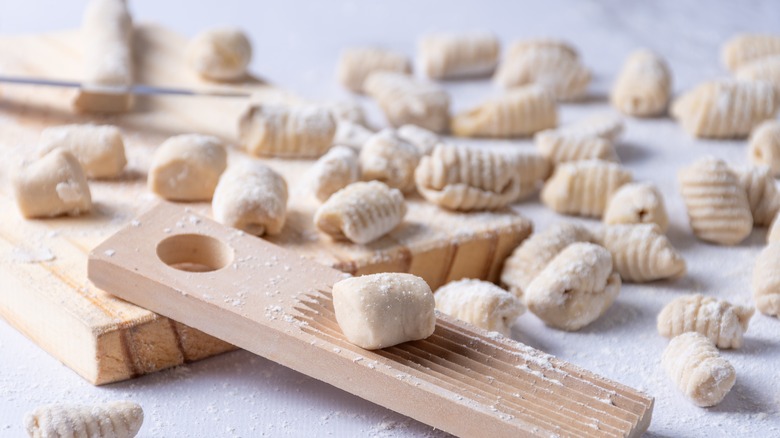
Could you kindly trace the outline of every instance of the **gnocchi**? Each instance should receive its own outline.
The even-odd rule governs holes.
[[[394,229],[402,222],[407,210],[403,195],[399,190],[391,188],[379,181],[353,183],[333,194],[317,211],[314,218],[315,224],[319,230],[329,235],[335,240],[347,240],[360,244],[367,244],[378,239]]]
[[[414,174],[421,157],[417,148],[403,140],[392,130],[386,129],[374,135],[368,140],[360,151],[359,160],[363,180],[378,180],[405,193],[413,192],[415,185]]]
[[[437,133],[441,133],[447,130],[449,123],[449,117],[450,97],[446,91],[436,84],[419,81],[412,77],[404,74],[385,72],[377,72],[368,77],[365,84],[365,92],[376,101],[390,124],[396,128],[408,124],[413,124]]]
[[[726,163],[713,157],[705,157],[680,171],[678,175],[681,193],[686,206],[690,224],[694,234],[700,239],[722,245],[733,245],[739,243],[751,233],[753,220],[747,195],[739,180]]]
[[[367,124],[366,115],[362,106],[357,102],[353,100],[342,100],[344,101],[333,102],[325,105],[327,109],[329,109],[334,119],[339,123],[346,121],[356,124],[361,125],[365,127]]]
[[[758,59],[780,54],[780,35],[762,34],[739,34],[732,38],[722,46],[721,55],[723,63],[730,71],[735,72],[741,67]]]
[[[500,49],[500,43],[494,35],[484,32],[475,32],[463,34],[432,34],[424,36],[419,40],[417,65],[426,76],[433,79],[448,79],[464,77],[475,77],[489,75],[495,69]]]
[[[756,259],[752,280],[753,297],[757,309],[764,314],[774,316],[780,316],[780,242],[776,241],[768,244],[759,254]]]
[[[609,199],[619,188],[632,180],[631,173],[618,164],[595,160],[564,163],[556,167],[553,174],[545,184],[540,195],[542,201],[546,206],[559,213],[596,217],[601,217],[605,210]]]
[[[363,146],[374,134],[374,132],[362,125],[346,120],[338,121],[336,132],[334,135],[333,144],[346,146],[359,151]]]
[[[621,284],[620,276],[613,272],[612,258],[609,252],[601,246],[583,242],[575,242],[568,246],[555,256],[530,284],[525,292],[525,302],[529,310],[541,319],[549,326],[569,331],[575,331],[593,322],[610,307],[619,293]]]
[[[373,47],[348,48],[342,52],[338,63],[336,75],[340,83],[347,89],[357,93],[362,93],[366,91],[365,87],[367,78],[373,73],[380,72],[391,72],[405,74],[411,74],[411,63],[405,55],[389,50]]]
[[[753,130],[749,139],[748,150],[749,159],[752,164],[757,166],[764,165],[769,167],[774,177],[780,177],[780,121],[774,120],[770,120],[762,123]]]
[[[767,234],[767,242],[770,243],[776,242],[780,242],[780,212],[775,218],[772,223]]]
[[[611,104],[624,114],[641,117],[649,117],[661,115],[665,111],[671,95],[671,74],[665,60],[650,50],[642,49],[632,53],[625,62],[610,95]]]
[[[437,310],[486,330],[498,332],[506,336],[511,335],[511,327],[517,318],[525,311],[525,307],[519,299],[512,294],[489,282],[473,279],[466,279],[448,283],[437,290],[434,295]]]
[[[57,147],[71,152],[78,160],[88,178],[112,178],[120,175],[127,163],[123,138],[118,128],[110,125],[97,125],[86,124],[82,125],[66,125],[46,128],[41,133],[38,150],[39,156],[44,156]]]
[[[655,224],[661,233],[665,233],[668,229],[669,221],[663,198],[656,186],[647,182],[643,183],[628,183],[619,188],[612,196],[608,202],[603,221],[607,224]]]
[[[738,305],[733,305],[726,301],[698,294],[677,297],[662,309],[657,318],[657,328],[660,335],[671,338],[686,332],[696,332],[705,336],[721,349],[740,348],[743,343],[743,336],[754,313],[754,309]]]
[[[536,192],[545,179],[548,178],[552,167],[548,159],[535,152],[519,151],[506,154],[507,158],[512,164],[515,170],[519,183],[519,192],[517,200],[522,200],[527,198]]]
[[[211,199],[221,175],[227,166],[227,154],[226,149],[222,141],[216,137],[197,134],[186,134],[172,137],[161,144],[154,152],[147,180],[149,190],[168,200],[179,201],[203,201]]]
[[[765,166],[753,167],[736,171],[740,183],[746,192],[753,220],[754,225],[759,226],[766,226],[770,225],[773,219],[777,214],[780,209],[780,195],[778,193],[775,181],[770,172],[769,168]]]
[[[764,81],[772,84],[777,92],[780,92],[780,51],[778,54],[751,62],[741,67],[736,71],[735,78],[740,80],[755,81]]]
[[[430,155],[436,145],[441,142],[441,138],[436,133],[421,127],[414,125],[403,125],[397,130],[397,134],[400,138],[416,147],[421,155]]]
[[[736,373],[734,367],[725,359],[721,357],[718,351],[710,340],[698,333],[686,333],[673,338],[663,353],[661,364],[681,391],[696,405],[702,407],[708,407],[716,405],[721,402],[732,388],[736,380]]]
[[[606,225],[596,236],[596,241],[605,247],[611,253],[615,269],[620,275],[623,282],[630,282],[639,283],[682,276],[686,271],[686,265],[685,261],[672,245],[665,235],[663,235],[655,224],[622,224],[620,225]]]
[[[116,401],[92,406],[82,405],[60,404],[44,405],[27,414],[24,419],[24,427],[30,437],[37,438],[57,437],[84,438],[131,438],[136,436],[143,424],[144,414],[140,405],[129,401]]]
[[[587,137],[599,137],[615,143],[622,134],[624,130],[624,123],[622,118],[616,114],[608,113],[596,113],[598,114],[586,117],[572,124],[564,126],[558,129],[559,132],[566,135],[570,134]]]
[[[679,97],[672,104],[671,113],[684,129],[695,137],[712,138],[740,138],[747,137],[751,130],[762,122],[774,118],[780,106],[780,97],[775,92],[771,84],[765,82],[729,80],[716,80],[703,83]]]
[[[247,68],[252,58],[252,47],[249,39],[245,33],[240,29],[232,27],[220,27],[207,30],[195,36],[186,48],[186,56],[189,64],[194,71],[204,78],[217,81],[231,81],[243,78],[247,73]]]
[[[334,146],[311,167],[310,172],[310,179],[313,193],[319,201],[324,202],[335,192],[358,180],[360,176],[360,169],[357,155],[354,150],[346,146]]]
[[[265,234],[275,235],[281,232],[285,222],[288,197],[288,188],[284,178],[267,166],[256,160],[244,160],[230,166],[221,177],[216,187],[212,201],[212,208],[214,219],[221,223],[244,231],[250,234],[261,236]]]
[[[537,149],[541,155],[545,157],[554,164],[572,161],[576,161],[592,159],[598,159],[608,161],[619,161],[612,142],[600,137],[585,136],[562,133],[555,130],[546,130],[536,134],[534,138]]]
[[[239,141],[251,155],[258,156],[294,158],[317,158],[326,152],[332,145],[337,126],[331,111],[325,106],[308,105],[293,107],[274,105],[252,104],[242,115],[239,122]]]
[[[502,153],[481,149],[473,149],[439,144],[430,156],[423,157],[415,172],[415,179],[419,193],[428,201],[448,209],[465,211],[476,210],[495,209],[504,207],[517,199],[520,187],[518,175],[512,162],[506,159]]]
[[[92,207],[91,193],[83,169],[74,155],[64,149],[56,149],[46,155],[24,167],[20,171],[15,177],[13,183],[17,205],[22,215],[26,218],[34,218],[53,217],[63,215],[77,215],[90,211]]]
[[[549,92],[535,84],[510,90],[501,96],[487,100],[479,106],[454,116],[451,126],[451,130],[455,135],[465,137],[508,137],[527,136],[539,131],[556,127],[557,121],[557,111],[555,102]]]
[[[380,273],[349,278],[338,282],[333,286],[333,305],[337,322],[348,341],[362,348],[370,350],[384,348],[410,341],[424,339],[432,335],[435,329],[436,321],[434,296],[428,284],[421,278],[410,274],[400,273]]]

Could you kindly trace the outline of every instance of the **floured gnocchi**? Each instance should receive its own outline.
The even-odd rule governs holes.
[[[506,336],[511,335],[511,327],[519,316],[525,312],[525,307],[519,299],[512,294],[489,282],[473,279],[466,279],[448,283],[437,290],[434,295],[437,310],[486,330],[498,332]]]
[[[699,294],[678,297],[664,307],[657,317],[657,330],[662,336],[670,338],[686,332],[697,332],[707,337],[719,348],[725,349],[732,348],[740,348],[743,343],[743,336],[754,313],[754,309],[744,306],[734,305],[726,301],[704,296]]]
[[[725,359],[721,357],[718,351],[710,340],[698,333],[684,333],[672,339],[663,354],[661,364],[681,391],[695,404],[702,407],[714,406],[721,402],[732,388],[736,380],[736,372],[733,366]]]

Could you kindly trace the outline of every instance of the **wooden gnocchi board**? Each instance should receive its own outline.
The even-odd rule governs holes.
[[[87,253],[99,243],[159,201],[145,190],[146,171],[153,148],[171,135],[194,132],[216,135],[234,143],[236,119],[246,103],[243,99],[168,97],[138,97],[133,113],[117,116],[75,115],[70,108],[73,90],[7,85],[0,88],[0,151],[3,155],[0,182],[0,313],[7,321],[63,363],[94,384],[115,382],[234,349],[232,345],[119,299],[89,284],[86,277]],[[418,199],[411,199],[406,223],[390,235],[366,247],[329,241],[314,229],[311,218],[319,203],[303,189],[302,178],[311,161],[267,160],[287,178],[292,194],[284,233],[270,240],[326,265],[354,274],[388,271],[412,272],[423,277],[435,288],[450,280],[466,277],[497,279],[504,257],[531,232],[531,222],[512,212],[465,214],[448,213]],[[90,182],[95,207],[92,213],[83,217],[27,221],[18,214],[8,180],[23,161],[34,158],[37,139],[42,127],[82,122],[118,124],[125,135],[129,164],[125,173],[119,180]],[[0,38],[0,74],[78,80],[80,72],[80,44],[78,31],[49,34]],[[205,84],[183,65],[184,38],[155,25],[140,25],[135,34],[137,82],[155,85],[194,87]],[[253,78],[233,86],[256,92],[258,101],[289,102],[296,98]],[[209,215],[209,204],[189,204],[192,211]],[[231,160],[242,154],[233,146]]]

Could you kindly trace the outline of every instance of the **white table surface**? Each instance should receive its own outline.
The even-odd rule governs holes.
[[[255,52],[253,70],[273,83],[309,98],[334,99],[348,96],[335,82],[333,71],[340,48],[357,44],[379,44],[413,54],[416,37],[425,31],[485,29],[495,32],[506,42],[522,37],[555,36],[573,41],[596,76],[586,102],[561,106],[564,123],[607,108],[604,95],[628,52],[644,45],[669,58],[677,92],[703,80],[726,75],[719,62],[719,45],[738,31],[780,32],[780,2],[680,1],[649,2],[589,1],[329,1],[240,2],[235,0],[167,1],[138,0],[131,2],[136,19],[162,23],[188,36],[211,25],[234,24],[250,32]],[[668,119],[630,120],[618,154],[639,180],[655,181],[664,193],[671,218],[670,239],[688,260],[689,274],[679,281],[624,287],[615,305],[596,323],[574,334],[545,328],[532,314],[521,317],[513,333],[516,339],[646,392],[657,398],[649,436],[780,436],[780,321],[759,314],[754,317],[742,350],[722,352],[738,370],[736,387],[717,408],[696,408],[679,394],[658,364],[666,341],[655,332],[655,317],[664,304],[680,294],[698,292],[750,304],[750,277],[755,256],[764,243],[765,230],[756,230],[745,243],[731,248],[701,244],[691,236],[675,180],[676,169],[708,152],[736,164],[747,163],[744,141],[698,141],[690,138]],[[122,383],[94,388],[0,319],[0,436],[23,436],[21,421],[24,413],[41,404],[55,402],[88,403],[127,398],[142,403],[147,416],[139,436],[311,436],[444,436],[441,432],[244,351],[224,355]],[[55,0],[16,1],[0,0],[0,33],[31,33],[78,27],[84,2]],[[487,80],[447,84],[458,111],[498,91]],[[542,229],[557,217],[535,201],[517,206]],[[365,102],[374,115],[378,114],[370,102]]]

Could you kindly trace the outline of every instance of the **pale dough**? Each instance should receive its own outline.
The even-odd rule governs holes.
[[[427,129],[414,125],[409,124],[401,126],[397,131],[397,134],[400,138],[413,145],[417,148],[421,155],[430,155],[436,145],[442,142],[441,137],[435,133]]]
[[[774,177],[780,177],[780,121],[774,120],[769,120],[757,126],[751,133],[748,144],[748,156],[749,160],[752,164],[757,166],[764,165],[769,167]]]
[[[628,170],[617,164],[598,160],[588,160],[563,163],[556,167],[553,174],[543,187],[540,197],[542,201],[546,206],[559,213],[595,217],[602,216],[612,195],[622,186],[632,181],[632,175]]]
[[[357,93],[364,93],[365,89],[365,81],[372,73],[381,72],[391,72],[405,74],[411,74],[411,63],[407,56],[393,51],[374,47],[347,48],[342,52],[338,63],[336,75],[340,83],[347,89]]]
[[[252,55],[252,47],[248,37],[241,29],[230,27],[220,27],[207,30],[200,33],[192,39],[186,49],[186,55],[189,65],[201,76],[207,79],[219,81],[229,81],[243,78],[246,74]]]
[[[62,215],[78,215],[89,211],[92,206],[91,193],[83,170],[76,157],[64,149],[56,149],[32,163],[22,168],[13,181],[16,201],[20,211],[24,217],[31,218],[52,217]]]
[[[486,330],[498,332],[506,336],[511,336],[511,328],[515,321],[526,309],[520,300],[512,294],[489,282],[473,279],[464,279],[448,283],[438,289],[434,295],[437,310]]]
[[[680,254],[655,224],[621,224],[605,226],[596,234],[596,241],[605,247],[612,255],[615,271],[619,273],[623,282],[630,282],[639,283],[677,277],[684,275],[686,271],[686,263]]]
[[[172,137],[161,144],[153,154],[147,182],[149,190],[168,200],[177,201],[206,201],[212,198],[216,186],[222,173],[227,166],[227,154],[226,149],[222,141],[216,137],[197,134],[185,134]]]
[[[398,127],[408,124],[413,124],[437,133],[444,133],[448,128],[450,116],[449,112],[450,102],[449,94],[437,84],[418,80],[411,76],[399,73],[383,72],[370,74],[365,83],[365,92],[374,99],[385,115],[388,122],[394,127]]]
[[[671,95],[672,79],[667,62],[657,54],[647,49],[642,49],[631,53],[625,62],[611,93],[610,98],[612,105],[624,114],[640,117],[649,117],[662,115],[665,111]]]
[[[780,241],[775,241],[769,243],[759,254],[756,259],[752,281],[753,297],[756,304],[756,308],[763,314],[774,316],[780,316]]]
[[[618,161],[618,157],[612,141],[596,136],[590,136],[568,133],[555,130],[546,130],[537,133],[534,137],[535,144],[540,154],[548,159],[551,163],[555,164],[572,161],[578,161],[592,159],[596,159],[608,161]]]
[[[240,142],[249,154],[259,156],[290,158],[317,158],[324,154],[332,145],[336,132],[337,124],[332,112],[326,105],[307,105],[291,107],[280,105],[251,104],[240,118],[238,134]]]
[[[662,234],[668,230],[669,221],[663,198],[656,186],[651,183],[641,182],[625,184],[616,191],[609,200],[603,219],[605,224],[656,224]]]
[[[335,192],[358,180],[360,176],[360,169],[357,155],[352,148],[345,146],[334,146],[313,165],[309,171],[309,177],[312,191],[319,201],[324,202]]]
[[[144,414],[140,405],[129,401],[117,401],[90,406],[86,405],[56,404],[42,406],[27,414],[24,419],[24,425],[29,437],[34,438],[131,438],[136,436],[142,425],[144,418]]]
[[[777,189],[775,180],[773,177],[769,168],[765,166],[761,166],[735,170],[741,184],[747,194],[754,225],[763,227],[769,226],[780,209],[780,194]]]
[[[113,178],[119,176],[127,164],[124,143],[120,130],[116,126],[83,124],[85,125],[69,125],[50,127],[43,130],[40,137],[38,152],[41,157],[56,148],[60,148],[71,152],[78,160],[88,178]]]
[[[780,55],[780,35],[766,34],[751,34],[743,33],[735,36],[725,43],[721,50],[721,56],[723,64],[731,71],[735,72],[741,67],[757,60],[771,56]]]
[[[680,296],[673,300],[662,309],[657,318],[657,328],[660,335],[670,338],[686,332],[697,332],[707,337],[719,348],[724,349],[741,347],[743,343],[743,336],[754,313],[754,309],[739,305],[734,305],[724,300],[704,296],[700,294]]]
[[[378,180],[405,193],[413,192],[415,186],[414,175],[415,169],[420,161],[421,154],[416,147],[399,137],[396,132],[390,129],[385,129],[369,138],[360,151],[359,162],[363,180]]]
[[[498,37],[486,32],[472,32],[461,34],[449,34],[443,33],[426,35],[420,38],[418,45],[417,65],[427,77],[435,79],[447,79],[484,76],[491,74],[497,65],[500,48]]]

